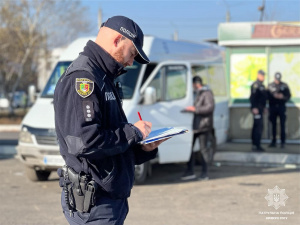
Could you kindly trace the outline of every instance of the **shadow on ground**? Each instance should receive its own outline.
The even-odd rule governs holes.
[[[299,172],[299,168],[267,167],[231,166],[226,165],[222,166],[223,165],[218,164],[218,166],[214,165],[210,166],[209,171],[209,180],[216,179],[220,179],[233,177],[240,176],[256,175],[263,174],[273,174],[295,172]],[[147,178],[146,182],[141,185],[152,185],[171,184],[180,183],[195,182],[200,180],[183,181],[180,179],[184,172],[186,168],[186,164],[166,164],[164,165],[153,165],[152,176]],[[201,173],[201,166],[196,166],[195,173],[198,177]],[[256,186],[260,186],[260,183],[243,183],[239,185]]]

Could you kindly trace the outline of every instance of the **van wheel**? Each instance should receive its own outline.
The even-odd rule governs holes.
[[[38,170],[38,171],[33,168],[27,167],[25,169],[27,177],[28,177],[28,179],[35,182],[36,181],[44,181],[48,180],[48,178],[50,175],[51,171],[46,171]]]
[[[150,170],[151,172],[151,164],[148,160],[148,162],[146,162],[140,165],[136,165],[135,168],[135,184],[139,185],[144,183],[146,180],[147,176],[149,172]]]

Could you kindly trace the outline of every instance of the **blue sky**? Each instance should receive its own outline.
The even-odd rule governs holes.
[[[177,30],[179,39],[197,42],[206,39],[217,38],[217,32],[218,24],[226,21],[226,12],[229,11],[230,13],[231,22],[250,22],[259,21],[260,15],[258,8],[262,4],[263,0],[237,0],[233,1],[227,0],[185,0],[180,1],[172,0],[158,1],[154,0],[150,1],[143,0],[135,1],[122,1],[106,0],[102,1],[88,0],[81,0],[82,5],[88,8],[88,17],[92,23],[92,29],[90,33],[85,35],[97,35],[97,19],[98,9],[102,8],[103,21],[112,16],[117,15],[123,15],[129,17],[139,24],[145,34],[152,35],[163,38],[171,39],[175,30]],[[266,0],[264,21],[300,21],[300,0]]]

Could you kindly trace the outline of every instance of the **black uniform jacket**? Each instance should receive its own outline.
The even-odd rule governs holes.
[[[254,82],[251,87],[251,93],[250,97],[251,109],[256,108],[258,108],[259,112],[262,113],[264,108],[265,108],[267,99],[267,91],[264,85],[261,81],[258,80]]]
[[[283,82],[281,82],[278,84],[277,84],[274,82],[273,82],[269,84],[268,89],[268,96],[270,108],[272,106],[278,105],[276,106],[285,106],[285,103],[290,99],[291,95],[289,88],[287,84]],[[283,99],[278,99],[274,97],[274,94],[278,94],[280,93],[284,95]]]
[[[114,79],[119,75],[126,72],[121,64],[116,61],[103,49],[94,42],[89,41],[83,51],[79,56],[69,67],[59,80],[57,84],[54,96],[55,123],[61,154],[68,165],[78,172],[82,171],[92,175],[93,179],[113,198],[125,198],[130,196],[130,191],[133,185],[135,164],[140,164],[156,157],[157,149],[151,152],[144,152],[137,143],[142,140],[142,136],[139,130],[128,122],[122,108],[117,89],[114,84]]]

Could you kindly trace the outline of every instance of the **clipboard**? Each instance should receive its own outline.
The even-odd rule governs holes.
[[[188,132],[188,130],[184,128],[172,127],[165,127],[167,128],[156,129],[158,130],[151,131],[147,138],[139,142],[139,144],[147,144],[161,140],[175,136],[183,134]]]

